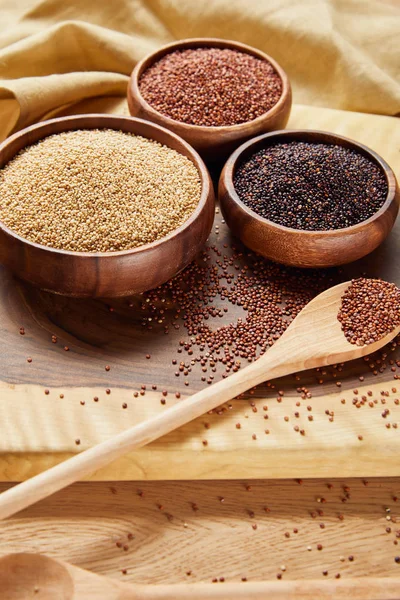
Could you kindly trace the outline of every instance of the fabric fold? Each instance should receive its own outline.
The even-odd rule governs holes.
[[[89,99],[112,97],[124,98],[129,74],[138,60],[161,45],[179,38],[192,37],[218,37],[234,39],[258,47],[275,58],[284,68],[292,82],[294,101],[303,104],[362,112],[395,115],[400,114],[400,45],[397,40],[400,29],[400,7],[378,0],[292,0],[270,0],[264,3],[257,0],[213,0],[207,3],[190,0],[116,0],[108,3],[91,0],[81,0],[75,3],[62,3],[58,0],[0,0],[0,139],[21,128],[69,106],[79,106]]]

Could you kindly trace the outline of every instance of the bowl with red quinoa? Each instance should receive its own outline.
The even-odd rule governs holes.
[[[270,57],[259,50],[238,42],[213,38],[195,38],[180,41],[164,46],[138,63],[132,73],[128,87],[128,102],[131,114],[157,123],[175,132],[188,142],[205,158],[216,162],[228,156],[239,144],[260,133],[284,128],[289,118],[292,100],[290,83],[286,74],[280,65]]]
[[[221,174],[219,185],[219,195],[222,211],[229,227],[248,247],[267,258],[286,265],[313,268],[326,267],[345,264],[359,259],[376,249],[390,233],[398,214],[400,199],[399,189],[394,173],[386,162],[372,150],[352,140],[330,133],[308,130],[287,130],[263,135],[244,143],[228,159]]]
[[[170,131],[144,120],[108,115],[80,115],[49,120],[27,128],[13,135],[0,145],[0,261],[19,277],[47,291],[75,297],[115,297],[139,293],[153,288],[170,279],[191,262],[207,240],[214,218],[214,193],[209,174],[201,158],[186,142]]]

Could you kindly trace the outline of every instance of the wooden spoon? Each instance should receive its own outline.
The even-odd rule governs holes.
[[[370,578],[339,580],[270,581],[264,582],[156,585],[141,585],[124,583],[86,571],[68,563],[42,555],[21,553],[8,555],[0,559],[0,587],[2,600],[188,600],[266,600],[321,600],[342,599],[361,600],[400,600],[400,580],[393,578]]]
[[[0,519],[8,517],[76,481],[88,475],[129,451],[145,445],[185,424],[201,415],[264,381],[312,368],[343,362],[361,357],[377,350],[393,339],[400,331],[400,326],[375,343],[361,346],[353,345],[346,340],[337,317],[342,296],[351,282],[346,282],[331,288],[317,296],[301,311],[278,341],[258,360],[229,377],[199,392],[146,421],[130,428],[46,471],[0,494]]]

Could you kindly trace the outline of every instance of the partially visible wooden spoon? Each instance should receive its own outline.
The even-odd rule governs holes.
[[[189,600],[257,600],[333,600],[400,600],[400,580],[393,578],[366,578],[342,580],[327,580],[277,581],[212,584],[139,585],[123,583],[79,568],[71,564],[42,555],[21,553],[8,555],[0,559],[0,587],[2,600]]]
[[[179,427],[254,386],[264,381],[308,369],[347,361],[364,356],[377,350],[392,340],[400,331],[398,327],[378,341],[368,345],[359,346],[353,345],[346,340],[337,317],[342,296],[351,282],[346,282],[331,288],[314,298],[299,314],[272,348],[255,362],[227,378],[199,392],[146,421],[128,429],[21,484],[8,490],[0,495],[0,519],[5,518],[88,475],[129,451],[147,444]]]

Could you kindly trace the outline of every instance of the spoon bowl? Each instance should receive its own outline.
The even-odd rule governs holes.
[[[29,600],[33,599],[48,600],[74,600],[74,582],[67,569],[59,562],[43,555],[21,553],[6,555],[0,559],[0,587],[2,600]]]

